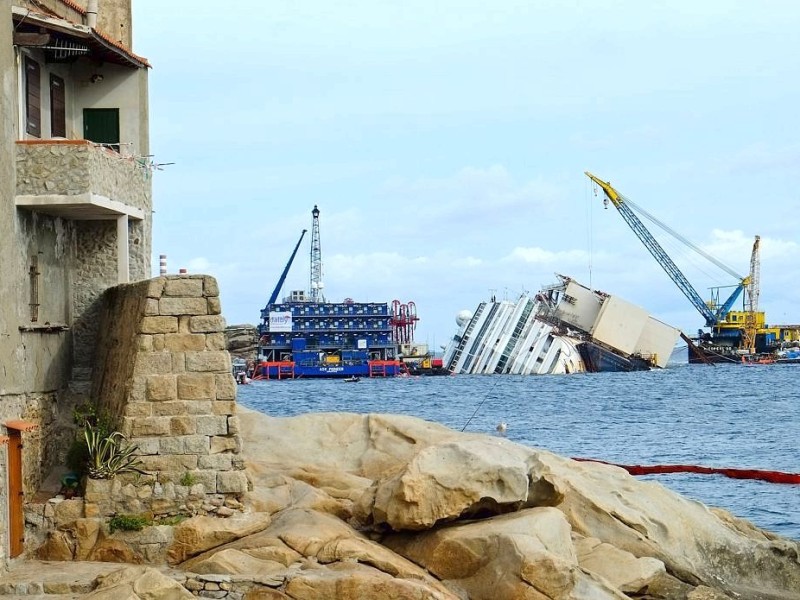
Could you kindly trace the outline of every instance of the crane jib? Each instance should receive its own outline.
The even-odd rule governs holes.
[[[729,297],[716,312],[712,310],[634,212],[628,204],[634,204],[627,200],[607,182],[600,179],[586,170],[585,174],[594,182],[602,188],[606,196],[613,204],[625,221],[656,260],[682,292],[704,318],[707,327],[714,327],[724,320],[744,288],[749,282],[751,277],[741,278],[730,269],[692,244],[642,209],[638,209],[655,223],[694,249],[709,260],[740,279],[740,283]]]

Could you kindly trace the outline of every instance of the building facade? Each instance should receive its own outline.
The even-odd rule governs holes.
[[[88,398],[97,332],[98,300],[103,291],[116,284],[150,278],[152,196],[148,130],[148,61],[132,52],[131,0],[0,0],[0,464],[0,567],[23,552],[24,528],[22,505],[36,492],[51,467],[64,459],[66,447],[63,423],[70,423],[72,407]]]

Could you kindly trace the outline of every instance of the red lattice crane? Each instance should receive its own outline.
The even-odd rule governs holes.
[[[416,324],[419,319],[416,313],[416,306],[414,302],[402,303],[398,300],[392,301],[392,316],[390,319],[390,325],[392,326],[395,343],[400,344],[409,344],[413,342]]]

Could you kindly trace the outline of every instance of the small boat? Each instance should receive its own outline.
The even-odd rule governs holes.
[[[356,376],[352,376],[343,379],[344,382],[350,382],[350,383],[354,382],[358,382],[360,381],[360,377]]]
[[[742,355],[741,360],[743,365],[762,365],[775,364],[776,360],[774,356],[766,354],[758,354],[756,355]]]

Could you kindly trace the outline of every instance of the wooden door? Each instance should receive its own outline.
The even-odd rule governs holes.
[[[9,429],[8,453],[9,503],[9,534],[10,554],[11,558],[18,556],[24,551],[24,517],[23,506],[24,496],[22,480],[22,439],[20,430]]]

